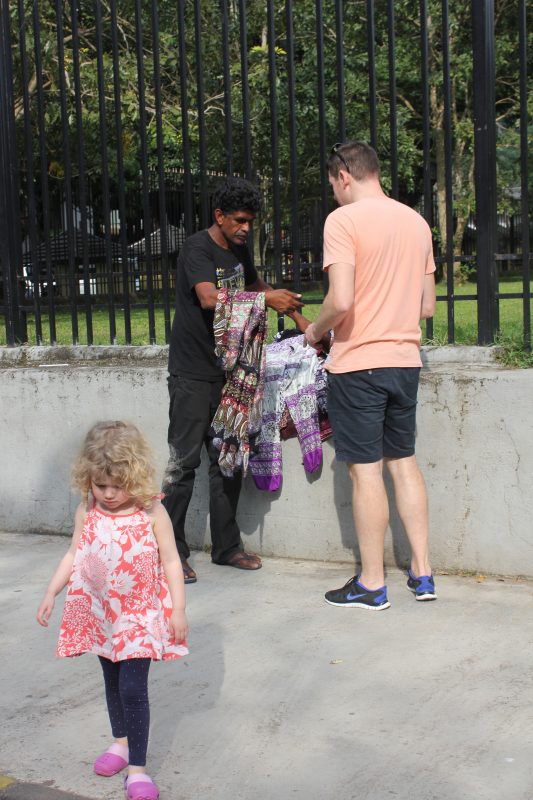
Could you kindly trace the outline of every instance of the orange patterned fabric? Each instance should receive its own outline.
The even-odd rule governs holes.
[[[148,514],[143,509],[124,515],[106,513],[94,506],[88,513],[80,539],[66,596],[57,650],[58,657],[75,656],[90,652],[115,662],[133,658],[150,658],[156,660],[167,660],[180,658],[188,653],[185,642],[175,643],[169,624],[172,608],[168,586],[161,564],[157,543]]]

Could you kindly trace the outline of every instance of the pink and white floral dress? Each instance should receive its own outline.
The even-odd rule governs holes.
[[[124,515],[107,513],[94,506],[89,511],[80,537],[66,596],[57,650],[58,657],[75,656],[90,652],[116,662],[132,658],[150,658],[156,660],[167,660],[179,658],[189,653],[185,642],[175,642],[169,623],[172,610],[171,598],[159,555],[157,543],[148,514],[142,508]]]

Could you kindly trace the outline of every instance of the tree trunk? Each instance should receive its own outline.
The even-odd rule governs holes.
[[[465,184],[472,184],[474,177],[474,159],[472,154],[468,168],[465,175],[464,152],[464,143],[461,143],[457,154],[458,160],[462,165],[462,169],[457,169],[454,187],[458,197],[465,197]],[[463,202],[456,205],[456,225],[454,233],[454,255],[459,257],[462,253],[462,245],[465,228],[471,211],[471,206]],[[454,275],[461,280],[464,278],[461,262],[457,260],[454,265]]]
[[[439,106],[435,88],[432,88],[431,95],[432,119],[435,142],[436,176],[437,218],[437,223],[440,241],[439,244],[441,252],[445,250],[446,244],[446,225],[447,221],[446,208],[446,184],[445,163],[444,132],[442,127],[443,107]],[[443,264],[443,274],[446,278],[446,266]]]

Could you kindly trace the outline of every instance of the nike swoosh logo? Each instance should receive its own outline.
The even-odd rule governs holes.
[[[366,593],[358,594],[353,594],[349,593],[347,596],[347,600],[351,601],[352,600],[358,599],[364,597]]]

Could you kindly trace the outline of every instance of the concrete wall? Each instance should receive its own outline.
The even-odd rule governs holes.
[[[435,568],[533,576],[533,426],[530,422],[533,392],[533,371],[503,369],[493,359],[493,351],[480,348],[431,348],[425,351],[419,399],[417,454],[429,488],[432,562]],[[161,475],[166,461],[167,392],[166,387],[166,348],[105,347],[106,348],[3,348],[0,352],[0,437],[2,460],[0,467],[0,531],[69,532],[78,498],[69,490],[69,467],[87,429],[98,419],[125,418],[141,426],[156,450]],[[324,462],[320,475],[305,475],[297,442],[290,441],[283,444],[284,476],[282,491],[272,494],[258,492],[248,477],[240,500],[239,519],[246,547],[264,554],[352,562],[356,553],[351,508],[351,488],[344,465],[336,462],[331,441],[324,444]],[[206,471],[202,464],[188,518],[190,544],[197,548],[209,543]],[[406,539],[391,501],[391,529],[387,538],[386,563],[404,565],[407,557]]]

